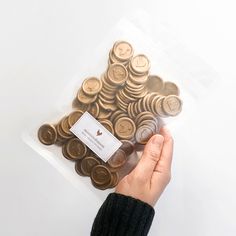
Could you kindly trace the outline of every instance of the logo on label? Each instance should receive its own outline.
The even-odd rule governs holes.
[[[97,133],[96,137],[97,136],[103,135],[102,134],[102,133],[98,128]]]

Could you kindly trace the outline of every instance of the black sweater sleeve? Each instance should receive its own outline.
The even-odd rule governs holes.
[[[92,227],[91,236],[143,236],[147,235],[150,228],[155,213],[153,207],[146,203],[128,196],[123,195],[115,193],[110,193],[104,203],[99,210],[95,219]]]

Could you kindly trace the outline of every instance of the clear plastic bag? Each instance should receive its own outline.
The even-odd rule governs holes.
[[[81,184],[85,184],[87,189],[93,191],[100,195],[107,194],[107,190],[103,192],[94,188],[89,178],[85,178],[78,175],[75,170],[74,163],[69,161],[63,157],[61,147],[55,145],[47,146],[43,145],[38,139],[38,129],[43,123],[56,124],[64,117],[72,112],[72,102],[75,98],[85,78],[92,77],[100,77],[106,71],[108,63],[109,53],[112,48],[114,43],[118,40],[124,40],[130,43],[134,49],[134,55],[139,54],[145,54],[151,62],[150,75],[157,75],[165,81],[170,81],[178,85],[180,92],[180,97],[184,104],[182,112],[176,117],[172,118],[168,117],[159,119],[159,126],[160,128],[162,121],[173,128],[178,128],[189,116],[200,98],[209,88],[216,77],[215,73],[199,60],[186,51],[183,46],[174,39],[163,25],[158,25],[158,39],[154,42],[150,34],[150,23],[147,16],[144,12],[139,12],[130,17],[121,19],[112,29],[110,33],[105,36],[103,41],[98,46],[93,55],[85,55],[83,64],[78,68],[79,74],[75,76],[71,80],[55,106],[55,110],[50,114],[45,114],[40,123],[33,124],[27,131],[24,132],[22,137],[24,141],[49,162],[78,188]],[[127,159],[124,165],[118,170],[119,178],[121,178],[135,167],[140,157],[140,153],[135,151]],[[138,114],[136,113],[131,119],[135,119]],[[142,25],[138,19],[142,19]],[[117,86],[122,90],[122,86]],[[104,161],[100,163],[106,165]],[[137,102],[135,99],[131,102]],[[139,152],[141,149],[136,148]]]

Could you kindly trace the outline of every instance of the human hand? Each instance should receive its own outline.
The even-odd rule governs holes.
[[[171,166],[173,150],[173,139],[170,133],[166,128],[162,128],[159,134],[154,135],[148,142],[145,147],[141,158],[135,169],[123,178],[119,183],[116,188],[116,192],[125,195],[144,201],[150,205],[154,206],[157,200],[158,200],[171,178]]]

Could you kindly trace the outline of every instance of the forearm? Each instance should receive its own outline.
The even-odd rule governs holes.
[[[94,221],[91,233],[91,236],[98,236],[112,235],[116,236],[121,235],[123,236],[126,235],[133,236],[131,235],[139,236],[143,236],[147,235],[149,230],[155,213],[153,208],[148,204],[134,198],[115,193],[111,193],[113,194],[109,194],[106,200],[100,208]]]

